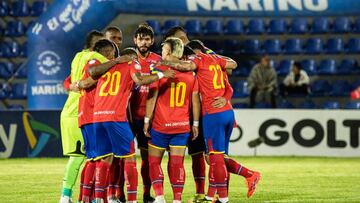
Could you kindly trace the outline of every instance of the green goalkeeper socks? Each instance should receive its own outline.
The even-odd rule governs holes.
[[[72,190],[75,183],[76,182],[80,167],[85,159],[85,157],[76,157],[70,156],[68,162],[66,166],[65,171],[63,182],[63,186],[62,195],[71,197],[72,195]]]

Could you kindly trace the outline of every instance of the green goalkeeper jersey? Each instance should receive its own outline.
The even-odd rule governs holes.
[[[105,57],[100,54],[96,52],[88,51],[90,50],[86,49],[76,54],[71,64],[71,83],[81,80],[84,74],[83,69],[84,67],[90,60],[95,59],[99,61],[101,63],[108,61]],[[78,103],[80,95],[78,92],[76,92],[70,91],[62,112],[62,115],[66,117],[77,117],[78,115]]]

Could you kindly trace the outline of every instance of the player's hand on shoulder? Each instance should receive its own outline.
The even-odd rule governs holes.
[[[168,69],[163,72],[164,76],[164,77],[169,78],[173,78],[175,74],[175,71],[170,69]]]
[[[199,134],[199,130],[198,127],[194,126],[192,126],[192,140],[198,139],[197,138]]]

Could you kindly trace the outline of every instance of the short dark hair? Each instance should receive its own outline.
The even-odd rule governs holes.
[[[183,27],[179,26],[175,26],[175,27],[170,28],[165,34],[163,38],[163,40],[165,40],[169,37],[170,37],[174,36],[176,32],[181,31],[185,33],[185,34],[187,33],[185,29]]]
[[[119,28],[115,26],[110,26],[106,28],[105,31],[106,32],[112,32],[113,31],[117,32],[121,32],[120,28]]]
[[[115,49],[114,45],[112,44],[114,43],[109,40],[105,39],[100,39],[102,40],[97,41],[94,46],[94,51],[99,52],[100,52],[100,50],[104,48],[109,46]]]
[[[133,55],[137,56],[137,53],[135,48],[131,47],[128,47],[120,51],[120,54],[121,56],[126,55]]]
[[[145,37],[143,36],[150,36],[152,38],[154,37],[154,33],[153,28],[146,23],[141,23],[135,31],[134,35],[135,39],[137,36]]]
[[[300,62],[296,61],[297,62],[294,62],[293,66],[297,67],[299,70],[302,70],[302,64]]]
[[[184,46],[183,56],[186,56],[195,55],[195,51],[194,53],[193,49],[186,45],[187,46]]]
[[[93,30],[89,32],[86,37],[85,45],[85,49],[87,49],[91,48],[94,37],[103,37],[104,35],[104,34],[96,30]]]
[[[206,53],[206,50],[204,44],[199,40],[192,40],[186,45],[188,46],[192,49],[194,50],[197,49],[201,50],[202,53]]]

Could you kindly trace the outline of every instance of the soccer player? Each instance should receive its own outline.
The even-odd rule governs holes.
[[[149,146],[150,175],[153,187],[156,195],[155,202],[160,203],[165,202],[163,184],[163,174],[161,166],[161,160],[166,149],[170,147],[169,170],[169,176],[173,192],[173,203],[181,203],[181,198],[185,180],[185,172],[183,163],[185,150],[190,134],[190,114],[193,114],[193,124],[192,129],[193,135],[193,139],[197,138],[198,132],[200,110],[200,106],[197,80],[192,72],[181,72],[177,71],[174,78],[166,79],[162,79],[152,85],[146,105],[146,116],[144,119],[144,131],[151,139]],[[162,58],[165,60],[179,60],[182,56],[184,47],[182,41],[178,38],[169,38],[164,41],[162,49]],[[149,121],[153,116],[152,127],[150,133],[148,133],[149,127]],[[169,67],[158,67],[162,70],[170,68]],[[193,111],[190,113],[191,107]]]
[[[140,85],[152,83],[163,77],[172,77],[175,71],[167,70],[159,73],[155,75],[141,76],[138,72],[141,68],[139,64],[135,61],[119,64],[115,61],[110,61],[105,63],[93,66],[89,69],[89,73],[92,78],[98,81],[95,96],[93,119],[93,124],[95,132],[94,137],[97,146],[94,152],[96,164],[95,174],[95,194],[96,202],[102,203],[104,200],[105,190],[108,186],[107,173],[110,167],[112,160],[112,156],[124,159],[125,180],[127,181],[127,199],[129,203],[136,203],[137,183],[138,174],[136,167],[136,161],[133,141],[134,137],[129,126],[127,119],[126,111],[134,84]],[[137,59],[137,54],[134,49],[128,48],[119,53],[123,56],[127,55]]]
[[[62,140],[63,155],[69,156],[69,159],[65,169],[61,198],[60,199],[60,203],[67,203],[72,202],[72,190],[75,183],[78,175],[79,169],[84,160],[83,142],[83,138],[80,130],[77,125],[78,121],[78,103],[80,94],[77,92],[70,91],[67,100],[61,113],[60,121]],[[82,52],[77,53],[72,62],[71,67],[71,73],[68,79],[69,83],[80,80],[82,76],[82,70],[85,65],[89,59],[89,54],[92,50],[96,41],[103,37],[103,34],[99,32],[94,30],[89,33],[86,38],[86,43],[85,48]]]
[[[141,169],[141,174],[143,182],[143,200],[145,203],[154,201],[154,198],[150,196],[151,183],[149,171],[148,152],[148,138],[144,134],[143,128],[144,124],[145,110],[146,106],[146,102],[149,90],[149,85],[143,85],[141,86],[135,86],[130,102],[130,108],[132,120],[131,124],[132,126],[133,132],[137,139],[138,147],[140,150],[142,160]],[[162,58],[158,54],[151,52],[150,49],[154,42],[154,32],[152,28],[146,24],[140,24],[136,30],[133,39],[136,46],[136,50],[138,57],[138,61],[141,67],[140,71],[141,75],[150,75],[150,66],[158,62]]]
[[[119,49],[120,49],[122,45],[123,39],[122,31],[117,27],[115,26],[110,26],[106,28],[105,31],[104,36],[105,34],[105,38],[115,43],[117,47],[116,48],[116,53],[115,57],[118,57],[119,55]]]
[[[204,136],[209,156],[210,167],[209,172],[209,189],[204,202],[211,202],[216,192],[219,196],[219,202],[228,202],[227,180],[228,172],[240,175],[245,177],[247,182],[248,190],[247,196],[251,197],[255,190],[257,184],[260,178],[260,173],[248,169],[238,163],[232,159],[223,155],[228,155],[228,147],[231,134],[234,124],[234,113],[229,100],[225,106],[219,108],[215,108],[211,105],[216,97],[222,97],[225,93],[225,82],[224,71],[228,68],[232,69],[237,67],[236,62],[228,58],[224,58],[214,55],[205,54],[206,50],[200,41],[194,40],[187,45],[192,48],[197,54],[193,61],[164,62],[163,64],[170,65],[180,70],[197,70],[197,76],[199,83],[199,87],[202,100],[202,122],[207,125],[203,125]]]

